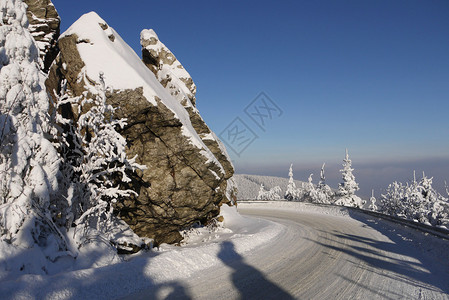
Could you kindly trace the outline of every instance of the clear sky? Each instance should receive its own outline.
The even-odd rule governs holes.
[[[127,1],[79,1],[53,0],[62,20],[62,32],[84,13],[95,11],[126,40],[140,56],[139,34],[142,29],[153,28],[163,43],[172,51],[191,75],[197,86],[197,105],[201,114],[210,127],[225,140],[237,117],[241,129],[244,123],[255,134],[251,144],[238,145],[228,140],[235,151],[229,150],[237,172],[287,177],[289,163],[294,163],[295,179],[306,180],[311,171],[317,181],[322,162],[326,162],[328,182],[335,187],[340,180],[339,171],[345,148],[349,149],[356,178],[360,183],[362,196],[367,196],[373,187],[377,195],[393,180],[405,181],[411,178],[414,169],[434,177],[437,188],[442,192],[443,182],[449,178],[449,1],[380,0],[372,1],[180,1],[155,2],[131,0]],[[266,117],[262,128],[255,123],[262,120],[253,114],[255,121],[251,119],[251,109],[260,108],[260,97],[253,101],[262,91],[270,98],[264,102],[279,110],[272,110],[272,118]],[[250,116],[244,112],[249,107]]]

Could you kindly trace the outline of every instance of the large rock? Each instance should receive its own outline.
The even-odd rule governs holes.
[[[51,68],[47,82],[47,90],[57,92],[62,80],[67,80],[67,92],[74,97],[83,96],[92,97],[95,91],[92,87],[97,83],[99,72],[103,72],[106,84],[112,89],[107,95],[107,101],[115,107],[117,118],[127,118],[128,125],[120,132],[128,142],[127,154],[131,157],[138,155],[138,163],[146,165],[147,169],[136,175],[131,187],[138,193],[137,197],[125,199],[116,205],[117,214],[139,235],[154,238],[156,245],[163,242],[176,243],[182,239],[178,231],[196,222],[206,223],[218,214],[220,204],[232,201],[227,182],[233,171],[224,162],[223,156],[218,158],[206,144],[194,128],[189,114],[183,105],[164,88],[152,72],[111,27],[95,13],[90,13],[83,16],[68,29],[59,39],[60,52]],[[62,112],[77,121],[78,117],[76,103]]]
[[[236,199],[236,186],[232,178],[234,171],[233,166],[224,146],[218,138],[210,129],[200,115],[198,110],[195,106],[196,100],[195,96],[196,92],[196,86],[189,74],[175,56],[159,39],[156,33],[151,28],[141,31],[142,60],[147,67],[151,70],[165,89],[182,104],[189,114],[190,120],[195,130],[204,143],[219,161],[225,170],[226,185],[222,187],[227,190],[228,200],[234,202]]]
[[[29,29],[37,44],[40,51],[40,55],[43,65],[40,67],[47,73],[50,67],[50,66],[58,53],[57,42],[60,32],[60,18],[51,0],[23,0],[28,5],[27,12],[27,16],[29,23]]]

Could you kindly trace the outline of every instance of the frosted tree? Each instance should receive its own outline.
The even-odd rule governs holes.
[[[297,201],[299,198],[299,192],[294,181],[293,177],[293,173],[292,164],[290,166],[288,176],[289,174],[289,183],[288,181],[287,189],[284,195],[284,199],[291,201]]]
[[[62,124],[71,124],[71,128],[68,134],[63,137],[64,141],[66,160],[69,164],[65,171],[66,181],[70,180],[67,198],[67,207],[72,209],[67,219],[76,225],[76,234],[78,243],[82,244],[94,236],[102,236],[111,242],[115,241],[114,228],[119,226],[126,227],[125,223],[113,215],[113,207],[117,200],[126,197],[137,194],[124,186],[131,181],[130,174],[146,168],[136,163],[136,157],[128,159],[126,155],[126,141],[117,131],[126,125],[126,119],[115,119],[114,114],[115,109],[106,103],[106,89],[103,74],[99,73],[99,82],[96,86],[96,95],[88,98],[87,93],[80,97],[72,99],[63,95],[60,100],[60,105],[77,103],[79,119],[75,125],[68,120],[63,120]],[[61,115],[58,119],[63,119]]]
[[[388,215],[401,217],[405,217],[405,204],[404,200],[407,193],[406,188],[401,182],[394,182],[388,186],[386,190],[386,193],[381,195],[379,211],[383,213]]]
[[[280,200],[281,198],[279,194],[281,193],[281,190],[279,186],[276,186],[272,188],[268,191],[266,191],[264,186],[265,185],[261,184],[258,196],[257,195],[257,200],[264,200],[269,201],[276,200]]]
[[[352,172],[355,170],[352,167],[352,162],[349,158],[348,150],[346,148],[346,155],[344,160],[343,161],[343,169],[341,170],[343,182],[339,185],[339,194],[342,196],[351,196],[355,194],[355,192],[359,190],[358,184],[355,180],[355,177]]]
[[[374,190],[372,190],[372,194],[369,200],[370,201],[369,204],[368,209],[372,211],[377,211],[378,209],[377,205],[376,204],[376,198],[374,196]]]
[[[50,202],[58,187],[57,181],[60,159],[49,138],[55,133],[48,114],[49,102],[44,84],[45,78],[39,67],[39,59],[37,47],[28,29],[28,21],[26,15],[26,5],[19,0],[0,0],[1,13],[0,24],[0,168],[0,242],[7,244],[10,248],[7,252],[11,254],[38,246],[49,251],[39,262],[26,262],[26,255],[22,255],[24,260],[21,270],[25,272],[33,272],[44,273],[43,266],[34,266],[48,259],[56,259],[56,253],[67,250],[67,245],[63,236],[53,221],[49,212]]]
[[[404,185],[399,182],[394,182],[390,184],[385,195],[382,195],[381,202],[380,211],[387,214],[435,226],[449,226],[449,206],[448,199],[437,192],[432,186],[432,182],[433,178],[428,178],[424,173],[422,178],[418,183],[414,172],[413,181]]]
[[[280,194],[282,191],[280,187],[278,186],[276,186],[271,189],[270,188],[269,194],[270,200],[280,200],[281,198]]]
[[[316,195],[315,202],[320,203],[327,204],[331,203],[331,198],[332,200],[333,194],[332,189],[326,184],[325,173],[325,163],[323,163],[320,173],[320,180],[316,188]]]
[[[419,189],[422,195],[420,204],[415,214],[414,219],[416,219],[420,222],[426,223],[435,226],[448,225],[449,211],[449,204],[446,199],[435,190],[432,185],[433,183],[433,177],[427,177],[423,171],[423,176],[419,183]]]
[[[316,202],[317,195],[315,187],[313,183],[313,174],[310,174],[308,178],[308,182],[304,185],[303,196],[304,197],[302,197],[304,201],[312,202]]]
[[[320,171],[320,180],[318,185],[321,187],[321,186],[325,186],[326,184],[325,173],[324,168],[325,170],[325,164],[324,162]]]
[[[259,190],[258,195],[256,199],[259,200],[265,200],[263,199],[265,196],[267,191],[265,189],[263,184],[261,184]]]
[[[343,161],[343,169],[341,170],[343,182],[339,186],[338,195],[339,193],[340,198],[334,203],[338,205],[357,207],[361,208],[364,204],[364,201],[354,194],[359,189],[358,184],[355,180],[355,177],[352,172],[355,170],[352,167],[352,162],[349,158],[348,150],[346,148],[346,153],[345,158]]]

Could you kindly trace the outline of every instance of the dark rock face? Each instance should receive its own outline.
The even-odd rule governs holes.
[[[54,6],[50,0],[23,0],[28,5],[27,12],[27,16],[29,23],[29,29],[38,46],[43,64],[41,67],[47,74],[51,64],[57,55],[58,53],[57,42],[60,32],[60,18]]]
[[[82,17],[73,25],[75,29],[64,34],[59,40],[60,52],[50,70],[48,79],[46,83],[48,91],[58,91],[61,81],[67,79],[67,92],[74,97],[85,94],[89,95],[92,91],[89,87],[96,83],[95,74],[89,73],[93,59],[96,65],[101,64],[101,57],[107,55],[104,51],[119,48],[121,56],[127,56],[132,63],[120,65],[121,73],[114,72],[105,64],[103,69],[106,82],[115,78],[116,82],[126,82],[131,71],[130,66],[142,65],[139,76],[146,77],[142,87],[132,86],[113,89],[107,94],[107,101],[116,108],[116,117],[126,118],[128,124],[120,133],[126,138],[128,145],[127,154],[130,158],[138,155],[137,162],[148,167],[135,175],[129,187],[138,193],[138,197],[129,197],[118,202],[115,208],[117,213],[138,235],[155,239],[155,245],[162,243],[178,243],[182,238],[178,231],[196,222],[206,223],[218,215],[220,204],[232,202],[234,190],[230,179],[233,173],[233,168],[222,149],[197,112],[193,105],[190,112],[168,93],[163,88],[150,70],[148,70],[133,52],[123,53],[127,46],[119,36],[96,14],[91,13]],[[76,104],[73,104],[68,115],[72,115],[75,122],[78,120]],[[79,22],[83,22],[83,28],[89,27],[89,32],[78,32],[75,25]],[[216,142],[211,147],[206,143],[207,135]],[[194,85],[192,80],[189,89],[194,98]],[[88,49],[89,57],[85,57],[80,49]],[[196,128],[207,127],[201,131]]]
[[[226,185],[222,187],[228,191],[228,200],[234,202],[236,199],[236,188],[232,178],[234,173],[234,169],[226,150],[219,139],[210,129],[202,118],[195,106],[196,100],[195,96],[196,92],[196,86],[191,77],[174,55],[159,39],[155,32],[151,29],[141,31],[142,60],[147,67],[151,70],[166,90],[182,104],[189,114],[190,120],[194,128],[204,143],[211,151],[223,167],[225,172]]]

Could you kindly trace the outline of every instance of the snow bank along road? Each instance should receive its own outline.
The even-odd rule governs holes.
[[[247,217],[243,218],[224,209],[226,229],[210,235],[198,236],[200,240],[191,239],[190,244],[184,247],[172,247],[136,256],[128,261],[104,267],[73,271],[51,276],[25,275],[17,280],[0,283],[0,299],[147,299],[351,299],[449,299],[449,241],[373,217],[336,207],[324,208],[302,203],[274,202],[268,203],[239,203],[239,211]]]

